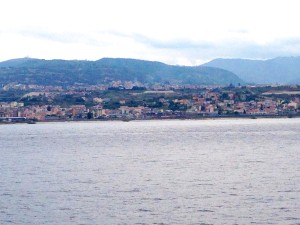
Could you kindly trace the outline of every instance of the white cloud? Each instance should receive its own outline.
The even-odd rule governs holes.
[[[129,57],[163,61],[167,63],[180,64],[194,64],[218,57],[236,57],[255,58],[274,57],[279,55],[296,55],[300,53],[298,21],[300,21],[300,15],[298,11],[298,0],[279,0],[275,1],[247,0],[162,0],[125,0],[72,0],[25,0],[12,0],[0,2],[0,61],[11,58],[28,56],[41,58],[90,59],[94,60],[103,57]]]

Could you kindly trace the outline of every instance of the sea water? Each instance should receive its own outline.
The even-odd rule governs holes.
[[[107,122],[73,122],[0,125],[0,224],[56,225],[85,224],[89,225],[102,224],[257,224],[300,224],[300,119],[231,119],[227,120],[194,120]]]

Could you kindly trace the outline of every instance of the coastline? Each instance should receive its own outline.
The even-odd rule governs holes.
[[[86,119],[64,120],[50,120],[36,121],[32,123],[32,120],[30,120],[19,122],[0,122],[0,125],[24,124],[33,125],[33,124],[56,123],[75,123],[98,122],[129,122],[152,121],[169,121],[178,120],[176,121],[185,120],[238,120],[243,119],[241,120],[251,119],[249,120],[258,119],[289,119],[300,118],[300,114],[296,114],[294,115],[238,115],[240,116],[233,115],[227,116],[229,115],[207,116],[201,116],[179,117],[155,117],[151,118],[131,119],[124,118],[104,119]]]

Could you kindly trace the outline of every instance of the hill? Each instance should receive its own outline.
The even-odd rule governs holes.
[[[144,83],[162,83],[167,82],[175,84],[231,84],[243,83],[243,81],[233,73],[222,69],[203,66],[196,66],[192,67],[184,66],[174,66],[156,62],[132,59],[110,58],[105,58],[95,61],[73,60],[49,60],[26,58],[14,59],[6,61],[0,63],[0,84],[15,82],[26,84],[57,85],[71,85],[76,83],[93,84],[100,84],[115,80],[128,81],[138,81]]]
[[[235,59],[216,59],[209,62],[202,66],[209,66],[217,68],[221,68],[232,72],[238,75],[239,77],[247,82],[250,82],[260,84],[280,83],[281,84],[290,84],[300,80],[300,57],[279,57],[274,59],[264,60],[257,60]]]

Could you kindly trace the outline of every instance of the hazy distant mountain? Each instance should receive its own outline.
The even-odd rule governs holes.
[[[300,57],[279,57],[274,59],[266,60],[256,60],[234,59],[216,59],[203,65],[208,66],[225,69],[230,71],[238,75],[239,77],[247,82],[251,82],[260,84],[279,83],[285,84],[289,83],[293,83],[300,79]]]
[[[297,84],[300,85],[300,78],[298,78],[293,80],[289,83],[293,84]]]
[[[113,80],[130,81],[139,81],[145,83],[168,82],[176,84],[235,84],[244,82],[233,73],[222,69],[203,66],[188,67],[186,66],[174,66],[168,65],[158,62],[130,59],[119,59],[105,58],[95,61],[71,60],[46,60],[26,58],[14,59],[0,63],[0,84],[15,82],[30,84],[61,85],[71,85],[75,83],[98,84],[108,82]]]

